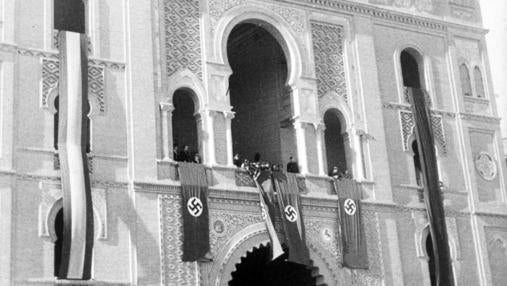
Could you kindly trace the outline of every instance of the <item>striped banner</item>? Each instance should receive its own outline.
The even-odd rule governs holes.
[[[64,227],[63,232],[62,255],[58,278],[63,279],[72,279],[87,280],[91,278],[91,272],[93,241],[93,217],[90,182],[87,161],[86,148],[88,124],[86,111],[87,95],[87,40],[84,34],[59,30],[60,69],[59,92],[59,114],[58,147],[61,166],[61,180],[63,195],[63,215]]]
[[[259,174],[256,178],[253,179],[259,191],[260,201],[260,205],[261,215],[265,223],[268,234],[270,238],[271,244],[271,260],[275,260],[284,254],[284,252],[277,234],[274,226],[275,216],[275,206],[273,202],[273,187],[271,177],[271,171],[263,170]]]

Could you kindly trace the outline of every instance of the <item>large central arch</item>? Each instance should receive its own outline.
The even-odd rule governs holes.
[[[233,72],[229,79],[230,102],[235,112],[235,117],[232,124],[233,151],[242,157],[253,160],[256,153],[261,154],[261,159],[277,164],[286,164],[290,156],[297,157],[297,150],[294,129],[291,123],[292,113],[291,91],[287,85],[288,69],[286,56],[279,42],[264,25],[247,22],[241,22],[231,31],[227,44],[228,60]]]

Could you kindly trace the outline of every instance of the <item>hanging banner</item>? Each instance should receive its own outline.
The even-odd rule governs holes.
[[[58,147],[61,176],[61,184],[63,195],[63,233],[60,266],[57,272],[58,279],[64,279],[87,280],[91,279],[91,271],[94,235],[93,230],[93,210],[89,172],[87,164],[86,143],[89,139],[87,114],[86,110],[88,101],[87,86],[88,73],[87,58],[87,40],[84,31],[84,5],[82,1],[74,0],[56,0],[54,4],[54,27],[58,32],[60,71],[59,86]]]
[[[426,105],[424,91],[420,89],[412,88],[408,88],[409,100],[414,117],[416,137],[418,143],[419,159],[423,175],[424,196],[429,223],[431,236],[433,244],[433,250],[435,257],[435,268],[438,286],[450,286],[454,285],[453,274],[447,232],[443,202],[440,189],[440,185],[431,120],[429,111]]]
[[[271,260],[275,260],[279,257],[284,254],[282,247],[274,226],[275,216],[275,207],[273,203],[272,194],[272,187],[271,172],[268,170],[262,170],[254,179],[254,180],[259,191],[261,215],[265,223],[271,243]]]
[[[349,179],[343,179],[339,180],[333,179],[335,190],[338,195],[339,219],[341,227],[343,262],[342,262],[344,266],[352,269],[367,269],[368,265],[367,244],[363,224],[362,226],[361,207],[360,203],[361,195],[360,185],[355,180]]]
[[[309,266],[309,252],[305,242],[303,214],[300,201],[299,190],[295,176],[288,177],[284,172],[279,171],[275,171],[272,173],[274,186],[277,192],[277,197],[279,209],[281,215],[283,228],[285,233],[285,238],[289,251],[288,261]]]
[[[210,251],[209,238],[209,216],[207,200],[208,198],[208,185],[205,167],[201,164],[178,162],[178,169],[181,186],[181,193],[182,203],[181,207],[183,220],[183,252],[182,261],[187,261],[208,260],[205,255]]]

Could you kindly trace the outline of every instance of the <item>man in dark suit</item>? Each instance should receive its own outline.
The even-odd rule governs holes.
[[[293,158],[292,156],[291,156],[287,165],[287,172],[294,173],[299,173],[299,167],[297,163]]]

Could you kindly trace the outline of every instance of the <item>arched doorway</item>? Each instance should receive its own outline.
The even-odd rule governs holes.
[[[427,237],[426,238],[426,251],[428,262],[428,270],[430,278],[431,284],[432,286],[436,286],[436,275],[435,262],[435,258],[433,250],[433,244],[432,239],[430,234],[428,233]]]
[[[286,85],[288,73],[287,58],[277,39],[262,26],[267,24],[242,23],[235,26],[228,37],[227,46],[227,52],[228,60],[233,72],[229,79],[230,102],[236,114],[231,127],[233,143],[233,152],[239,154],[243,158],[253,160],[255,152],[261,154],[261,161],[267,161],[278,164],[287,163],[290,156],[296,157],[297,153],[293,126],[290,122],[292,113],[290,89]]]
[[[195,116],[195,101],[194,103],[195,96],[191,90],[182,88],[175,91],[173,97],[173,102],[174,110],[172,114],[172,128],[173,144],[178,147],[178,151],[182,151],[186,145],[187,146],[191,155],[190,159],[192,159],[194,154],[200,152],[200,148],[198,140],[197,122]],[[172,159],[182,161],[181,158],[174,158]]]
[[[231,273],[232,278],[227,285],[231,286],[268,285],[279,286],[316,286],[318,277],[318,269],[313,270],[306,267],[306,266],[286,261],[288,256],[287,252],[291,250],[286,250],[286,253],[274,261],[270,261],[271,247],[269,243],[266,245],[262,245],[255,247],[242,258],[240,263],[236,264],[236,270]]]
[[[343,173],[348,170],[347,159],[347,151],[346,151],[348,143],[345,139],[344,132],[344,117],[339,111],[334,109],[330,109],[325,112],[324,117],[325,131],[324,138],[325,136],[325,141],[327,164],[328,171],[331,172],[335,166],[338,167],[339,173]]]
[[[56,239],[54,243],[54,276],[60,278],[59,272],[60,270],[61,260],[62,256],[63,236],[63,230],[64,226],[63,217],[63,209],[60,209],[57,214],[55,218],[55,224],[54,224]]]

